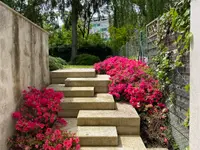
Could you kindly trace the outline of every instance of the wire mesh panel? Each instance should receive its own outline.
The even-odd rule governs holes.
[[[146,57],[147,55],[146,51],[147,47],[146,42],[146,34],[143,32],[136,32],[132,38],[124,45],[120,48],[119,55],[121,56],[125,56],[125,57],[137,59]],[[141,59],[142,61],[145,59]]]
[[[158,18],[156,19],[151,22],[146,26],[147,40],[147,50],[146,50],[148,58],[148,64],[150,65],[154,62],[152,61],[153,57],[157,54],[157,48],[156,44],[157,38],[157,34],[159,29],[159,25]]]
[[[184,121],[186,118],[186,114],[188,110],[189,106],[189,93],[185,91],[185,86],[189,84],[189,78],[190,74],[189,69],[189,54],[186,55],[186,56],[182,58],[182,62],[184,63],[184,66],[179,68],[175,69],[173,75],[169,77],[172,82],[172,83],[170,87],[170,93],[175,93],[174,97],[175,97],[173,102],[171,101],[166,100],[166,103],[169,109],[169,116],[172,133],[176,142],[181,150],[184,150],[187,145],[188,147],[189,139],[189,132],[188,128],[184,127]],[[147,48],[146,50],[148,58],[149,59],[148,64],[151,66],[155,66],[157,65],[153,65],[153,57],[156,55],[159,50],[157,45],[159,26],[159,17],[151,22],[146,26],[147,42]],[[172,33],[174,34],[168,34],[164,40],[163,38],[165,46],[167,47],[169,52],[172,52],[177,49],[175,42],[174,42],[178,34]],[[175,56],[173,52],[172,58],[175,59],[176,55]]]

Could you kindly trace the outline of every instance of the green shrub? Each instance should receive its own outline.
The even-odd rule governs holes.
[[[67,65],[67,62],[61,58],[60,57],[56,57],[58,63],[62,64],[63,65]]]
[[[79,56],[81,54],[87,54],[94,55],[99,57],[101,61],[105,60],[108,56],[112,56],[113,54],[112,49],[106,46],[102,45],[84,45],[84,46],[79,48],[78,51]]]
[[[55,57],[49,56],[49,65],[50,71],[60,69],[61,69],[64,67],[62,66],[67,64],[66,61],[58,57]]]
[[[108,57],[113,55],[112,49],[106,46],[102,45],[89,45],[85,44],[78,48],[77,53],[78,55],[83,54],[88,54],[98,56],[101,60],[102,61],[106,59]],[[72,48],[70,47],[72,46],[66,45],[61,45],[59,46],[51,47],[49,50],[50,55],[55,57],[59,57],[63,59],[68,62],[70,61]]]
[[[96,56],[88,54],[81,54],[77,56],[76,56],[74,60],[73,59],[73,64],[76,65],[92,65],[100,61],[100,58]]]
[[[67,62],[71,61],[70,60],[71,54],[71,49],[72,51],[71,46],[67,45],[62,45],[58,46],[50,47],[49,52],[51,56],[58,57],[63,59]]]

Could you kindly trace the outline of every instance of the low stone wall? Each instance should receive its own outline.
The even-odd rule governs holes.
[[[27,89],[28,86],[34,86],[38,88],[42,88],[49,84],[49,76],[48,43],[48,33],[30,21],[14,11],[1,2],[0,3],[0,134],[1,132],[0,141],[0,150],[7,150],[6,144],[7,138],[13,134],[14,126],[14,122],[10,115],[16,110],[22,99],[21,94],[22,90]]]

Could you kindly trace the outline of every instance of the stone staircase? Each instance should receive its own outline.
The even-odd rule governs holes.
[[[96,75],[95,70],[93,69],[67,69],[65,70],[51,71],[51,84],[48,88],[52,88],[56,91],[63,92],[65,97],[62,102],[61,106],[63,110],[58,115],[67,119],[68,125],[64,129],[74,132],[76,132],[78,137],[80,138],[81,150],[147,150],[140,136],[140,119],[135,109],[131,105],[124,103],[116,103],[112,95],[108,94],[109,75]]]

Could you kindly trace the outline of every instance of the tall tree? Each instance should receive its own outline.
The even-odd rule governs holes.
[[[173,6],[175,1],[178,1],[176,0],[132,0],[132,2],[139,6],[140,13],[141,13],[144,18],[145,16],[145,22],[148,23],[154,19],[161,15],[165,12],[168,11],[171,6]]]
[[[87,33],[89,33],[89,29],[91,20],[92,18],[92,14],[93,14],[98,11],[99,7],[100,7],[105,3],[109,1],[107,0],[71,0],[61,0],[60,7],[61,5],[62,14],[66,15],[65,14],[66,9],[65,7],[70,5],[72,9],[71,17],[72,31],[72,50],[71,61],[74,59],[77,53],[77,44],[78,46],[77,39],[77,31],[78,19],[81,17],[84,21],[84,29],[82,29],[82,34],[84,37],[86,32],[85,30],[86,24],[87,26]]]
[[[78,0],[72,0],[72,50],[71,57],[71,61],[73,61],[76,56],[77,52],[77,29],[78,15],[79,11],[78,8],[80,1]]]
[[[0,0],[15,10],[29,19],[40,26],[43,27],[44,20],[48,20],[53,15],[54,15],[53,11],[56,6],[56,0]]]

